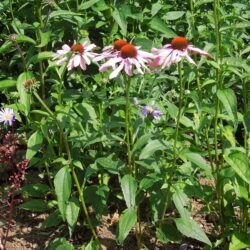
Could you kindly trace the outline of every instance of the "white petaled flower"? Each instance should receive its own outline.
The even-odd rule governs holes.
[[[114,45],[110,45],[103,48],[102,53],[96,56],[93,60],[93,61],[97,61],[96,62],[118,56],[119,52],[124,45],[127,45],[127,41],[123,40],[116,40],[114,43]]]
[[[167,44],[165,45],[160,49],[153,48],[152,51],[155,55],[155,61],[150,65],[154,68],[158,67],[159,65],[162,69],[169,65],[174,64],[179,62],[184,58],[186,58],[188,62],[196,66],[196,64],[189,54],[192,53],[198,54],[206,56],[211,57],[208,53],[198,48],[196,48],[192,45],[189,45],[189,41],[184,37],[176,37],[172,39],[171,44]]]
[[[0,111],[0,122],[4,123],[5,126],[8,122],[11,127],[15,119],[14,113],[13,109],[7,108],[2,108]]]
[[[74,43],[71,47],[66,44],[63,45],[61,50],[57,50],[56,54],[58,54],[52,59],[59,59],[56,64],[60,65],[66,62],[68,62],[67,66],[68,70],[71,70],[76,67],[80,66],[82,70],[86,70],[87,66],[85,65],[89,65],[93,59],[97,54],[91,51],[97,46],[95,44],[91,44],[87,45],[87,41],[83,43]],[[71,52],[71,56],[69,58],[68,54],[69,56]]]
[[[112,73],[110,74],[109,79],[111,79],[117,77],[122,70],[124,69],[125,73],[130,76],[132,76],[133,72],[133,65],[140,74],[144,74],[144,71],[150,72],[150,71],[146,64],[150,64],[150,59],[154,59],[154,55],[150,53],[140,50],[140,47],[137,47],[131,44],[127,44],[123,46],[122,47],[118,54],[110,58],[107,62],[102,65],[99,69],[100,72],[106,71],[108,68],[112,67],[113,69]],[[116,65],[119,64],[119,66]]]

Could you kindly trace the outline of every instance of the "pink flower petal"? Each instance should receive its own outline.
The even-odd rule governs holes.
[[[210,57],[212,56],[208,53],[198,48],[194,48],[194,47],[190,45],[190,47],[189,45],[187,49],[192,52],[198,54]]]
[[[66,51],[67,52],[71,51],[71,48],[66,44],[65,43],[62,47],[62,49]]]
[[[120,67],[118,67],[110,74],[109,79],[112,79],[118,76],[118,75],[124,67],[124,61],[122,61],[120,65],[118,66]]]
[[[128,58],[124,60],[124,69],[127,75],[131,76],[132,74],[132,63],[129,59],[131,58]]]
[[[84,59],[83,61],[83,57],[82,59],[81,57],[80,64],[81,69],[85,71],[86,69],[86,65]]]
[[[73,60],[73,64],[75,68],[76,67],[80,65],[81,57],[79,54],[76,54],[72,56]]]

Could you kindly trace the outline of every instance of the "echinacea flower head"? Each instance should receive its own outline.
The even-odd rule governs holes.
[[[2,108],[0,111],[0,122],[4,123],[5,126],[8,122],[11,127],[15,119],[14,113],[13,109],[7,108]]]
[[[114,43],[114,45],[110,45],[103,48],[102,53],[95,57],[93,61],[97,61],[96,62],[106,59],[109,59],[113,57],[116,57],[119,53],[119,52],[124,45],[127,45],[127,41],[123,40],[116,40]]]
[[[109,77],[109,79],[116,78],[123,69],[127,75],[132,76],[133,72],[133,65],[140,74],[144,74],[144,71],[150,72],[146,64],[150,64],[150,59],[154,59],[154,56],[150,53],[140,50],[140,47],[132,45],[133,44],[126,44],[122,46],[121,45],[120,51],[119,51],[105,63],[99,68],[100,72],[105,72],[108,68],[112,67],[113,70]]]
[[[94,44],[89,44],[88,46],[87,42],[83,42],[85,43],[74,43],[71,47],[66,44],[63,45],[61,50],[57,50],[56,55],[53,59],[59,59],[56,64],[60,65],[66,62],[68,62],[67,66],[68,70],[71,70],[76,67],[80,66],[82,70],[86,70],[87,66],[85,65],[89,65],[93,59],[96,55],[97,54],[91,51],[97,46]]]
[[[146,105],[144,106],[140,106],[141,109],[144,116],[147,117],[149,116],[153,118],[154,119],[159,119],[163,114],[158,108],[151,106]]]
[[[186,58],[188,62],[196,66],[196,64],[189,54],[192,53],[198,54],[206,56],[211,57],[208,53],[198,48],[196,48],[192,45],[189,45],[189,41],[184,37],[179,36],[174,38],[173,38],[170,44],[165,45],[160,49],[153,48],[152,51],[155,54],[155,58],[154,62],[150,65],[154,68],[158,67],[156,66],[161,66],[162,69],[169,65],[174,64],[179,62],[184,58]]]

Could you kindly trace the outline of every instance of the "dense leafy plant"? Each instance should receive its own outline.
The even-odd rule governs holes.
[[[2,126],[3,135],[9,129],[18,134],[22,145],[27,145],[26,153],[22,157],[29,161],[23,188],[16,193],[26,198],[17,208],[39,212],[49,211],[50,215],[43,223],[44,230],[62,224],[62,237],[51,241],[50,250],[62,246],[66,249],[75,249],[67,240],[73,238],[76,230],[88,230],[92,233],[87,242],[81,242],[83,249],[101,249],[102,245],[95,228],[102,223],[102,217],[112,212],[110,208],[114,207],[120,214],[116,238],[117,245],[122,245],[134,227],[138,249],[145,248],[144,236],[145,228],[153,228],[157,239],[167,246],[169,242],[181,243],[184,235],[204,243],[204,249],[228,249],[235,250],[250,247],[249,236],[249,190],[250,180],[249,147],[250,120],[249,87],[250,72],[249,57],[249,8],[248,1],[241,2],[212,0],[168,1],[106,1],[102,0],[76,1],[21,1],[3,0],[0,4],[2,32],[0,36],[1,45],[0,49],[1,61],[0,75],[1,107],[14,109],[15,119],[14,124]],[[114,41],[122,39],[139,47],[121,49],[121,61],[138,56],[140,50],[150,53],[152,48],[160,49],[165,44],[171,44],[173,50],[180,51],[166,65],[160,64],[149,73],[139,74],[141,68],[134,61],[133,71],[129,73],[129,65],[113,76],[110,69],[98,70],[104,62],[93,58],[102,52],[101,48],[110,45],[112,54]],[[214,230],[208,237],[197,222],[191,217],[192,200],[199,200],[204,206],[203,211],[213,218]],[[192,44],[208,52],[211,58],[192,54],[193,62],[187,55],[179,60],[188,45],[186,38]],[[29,171],[36,172],[36,182],[29,177]],[[86,45],[95,44],[96,48],[92,46],[86,55]],[[173,39],[180,36],[185,40],[178,41]],[[201,184],[205,178],[210,184]],[[68,229],[68,234],[63,230],[65,225]],[[58,50],[61,56],[55,57]],[[115,64],[113,71],[120,65]],[[85,53],[86,57],[79,57]]]

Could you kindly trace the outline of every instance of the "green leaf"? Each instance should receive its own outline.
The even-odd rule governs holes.
[[[244,120],[243,121],[244,127],[249,135],[250,133],[250,111],[248,112],[244,115]]]
[[[90,1],[83,2],[79,7],[80,10],[85,10],[91,7],[95,4],[101,0],[88,0]]]
[[[44,200],[37,199],[33,199],[31,200],[30,200],[18,206],[18,208],[30,211],[38,212],[42,212],[48,210],[49,210],[49,206],[48,205]]]
[[[100,248],[98,244],[95,240],[91,240],[86,247],[81,250],[99,250]]]
[[[54,179],[54,183],[56,195],[57,195],[59,211],[60,211],[63,219],[65,222],[66,216],[67,203],[70,196],[72,185],[72,180],[71,175],[69,171],[69,167],[67,166],[65,166],[59,170],[56,175]]]
[[[40,44],[35,47],[39,47],[40,48],[45,46],[49,43],[50,39],[51,32],[50,31],[44,32],[43,33],[40,29],[39,31],[40,39]]]
[[[26,185],[22,188],[21,192],[25,194],[26,195],[34,197],[42,197],[40,198],[44,197],[45,194],[49,192],[50,189],[48,185],[40,183],[35,183],[33,184]]]
[[[101,185],[93,185],[89,186],[84,189],[84,195],[87,203],[91,204],[96,214],[101,216],[107,208],[107,203],[109,192],[109,187],[103,184]]]
[[[139,138],[136,142],[133,147],[133,149],[131,153],[133,154],[137,151],[141,149],[149,140],[152,136],[152,134],[145,134]]]
[[[30,43],[34,45],[36,44],[36,41],[29,37],[25,35],[19,34],[16,39],[16,42],[19,43],[25,42]]]
[[[0,81],[0,89],[1,91],[8,88],[16,86],[17,82],[18,81],[10,79],[8,80],[4,80]]]
[[[137,187],[137,183],[134,177],[130,175],[125,175],[121,180],[121,186],[123,194],[126,204],[128,208],[132,208],[135,207],[135,202]]]
[[[183,191],[176,189],[176,190],[173,196],[173,201],[177,209],[180,214],[181,218],[175,219],[174,219],[178,230],[183,234],[188,237],[193,238],[197,240],[205,243],[211,246],[211,242],[210,241],[206,235],[197,222],[196,222],[192,219],[190,214],[186,208],[189,204],[189,200],[185,193]]]
[[[80,206],[78,200],[75,198],[71,198],[73,199],[69,200],[67,205],[66,212],[66,219],[69,226],[70,232],[70,237],[72,236],[74,229],[75,226],[77,222],[79,214],[80,208]]]
[[[56,211],[49,215],[44,222],[43,221],[42,227],[46,229],[46,228],[53,227],[58,225],[63,221],[60,213],[57,209]]]
[[[163,16],[163,19],[168,20],[176,20],[182,17],[185,13],[184,11],[170,11],[172,12],[167,12],[167,14]]]
[[[186,152],[188,153],[184,153],[185,158],[194,164],[199,168],[205,171],[207,173],[205,174],[211,175],[212,171],[211,172],[211,167],[207,162],[200,154],[192,152]]]
[[[25,82],[33,79],[33,73],[29,71],[28,72],[24,72],[21,74],[19,76],[17,80],[17,88],[19,95],[20,98],[19,101],[23,106],[24,108],[25,115],[28,115],[30,110],[31,100],[31,94],[29,93],[27,93],[27,91],[24,86]]]
[[[34,156],[39,150],[43,141],[43,137],[41,132],[39,131],[37,131],[31,135],[27,143],[27,146],[28,148],[26,152],[26,159],[31,160]]]
[[[48,249],[51,250],[74,250],[74,249],[73,245],[68,242],[67,241],[65,238],[57,238],[53,240],[50,244]]]
[[[152,6],[151,13],[152,17],[156,15],[162,8],[163,6],[165,6],[160,3],[159,2],[152,4]]]
[[[84,102],[82,103],[81,103],[75,106],[75,108],[78,114],[80,114],[84,120],[86,122],[93,121],[91,122],[97,123],[97,117],[96,113],[94,109],[90,104]]]
[[[199,224],[189,217],[187,216],[184,218],[180,218],[174,219],[175,222],[178,230],[184,235],[188,237],[192,238],[205,243],[210,246],[212,246],[211,242],[210,241],[204,232],[201,228]],[[188,218],[190,219],[186,219],[186,217]]]
[[[124,12],[120,11],[116,8],[115,8],[112,14],[114,19],[118,24],[121,29],[121,32],[125,37],[127,33],[127,22],[126,18],[123,13]]]
[[[37,63],[44,60],[47,60],[55,56],[55,53],[48,51],[45,51],[41,52],[31,58],[29,62]]]
[[[78,13],[70,11],[64,10],[55,10],[57,11],[53,11],[49,16],[49,19],[53,19],[52,18],[60,16],[60,17],[69,16],[80,16],[84,14],[82,13]]]
[[[163,243],[168,244],[166,243],[173,242],[180,243],[182,238],[181,235],[177,229],[173,225],[169,224],[164,224],[157,228],[156,233],[157,238]]]
[[[151,140],[143,149],[141,152],[140,156],[139,157],[140,161],[142,159],[146,159],[152,156],[156,151],[160,150],[164,150],[168,147],[167,146],[164,141],[156,140]]]
[[[214,1],[212,0],[197,0],[199,1],[195,1],[194,6],[195,7],[197,8],[204,4],[211,3]]]
[[[8,41],[6,41],[1,45],[0,50],[0,54],[6,53],[7,52],[13,47],[14,47],[13,43],[12,42],[7,40]]]
[[[189,204],[189,200],[186,194],[182,191],[178,189],[176,189],[174,194],[172,198],[175,205],[175,206],[180,214],[181,217],[183,218],[187,215],[185,207],[188,207],[190,203]]]
[[[223,156],[226,161],[234,170],[237,175],[243,180],[250,185],[250,167],[249,160],[245,153],[237,151],[238,152],[234,152],[228,155],[225,155]]]
[[[134,44],[137,46],[141,46],[142,49],[147,51],[151,51],[151,49],[153,45],[153,41],[145,38],[135,38],[134,40]]]
[[[120,244],[122,244],[128,235],[130,231],[136,223],[137,221],[137,214],[135,209],[126,209],[121,215],[119,222],[117,234],[117,242]]]
[[[119,174],[120,172],[121,167],[122,167],[118,161],[114,161],[111,159],[107,157],[102,157],[100,158],[99,158],[95,161],[98,163],[105,169],[109,172],[113,174]]]
[[[236,128],[237,124],[237,119],[238,121],[237,114],[237,101],[236,96],[232,89],[221,89],[217,91],[217,95],[219,99],[222,103],[230,118],[233,122]]]
[[[250,247],[250,236],[249,234],[237,233],[237,232],[233,234],[229,247],[229,250],[234,250],[247,249],[245,248]]]
[[[159,17],[154,17],[150,22],[149,24],[151,29],[152,29],[161,33],[163,33],[166,38],[172,38],[176,36],[177,36],[176,33],[169,28],[168,27],[166,23],[162,21]]]

